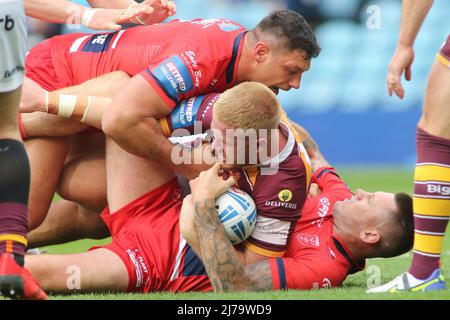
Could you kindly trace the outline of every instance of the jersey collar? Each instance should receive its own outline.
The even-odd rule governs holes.
[[[242,52],[243,45],[244,41],[243,42],[244,37],[248,31],[244,31],[237,35],[237,36],[234,41],[232,54],[229,65],[228,66],[226,72],[226,82],[228,85],[236,81],[237,65],[238,59],[239,59]]]
[[[335,248],[339,253],[339,254],[345,258],[350,265],[350,269],[349,273],[352,274],[360,271],[364,269],[365,267],[365,260],[359,260],[359,261],[354,258],[347,247],[345,246],[344,242],[339,239],[336,235],[333,235],[332,238],[333,244]]]
[[[259,164],[259,166],[264,167],[276,167],[278,166],[287,159],[292,152],[296,142],[293,134],[286,125],[281,122],[280,123],[278,127],[280,134],[285,134],[288,138],[288,140],[284,148],[275,156],[274,157]]]

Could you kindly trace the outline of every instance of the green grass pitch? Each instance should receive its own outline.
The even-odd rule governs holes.
[[[411,252],[400,257],[389,259],[375,259],[369,260],[365,270],[354,275],[349,276],[341,288],[310,291],[286,291],[282,292],[272,291],[260,293],[231,293],[227,294],[201,293],[174,294],[170,293],[136,294],[78,294],[63,296],[50,296],[50,299],[76,299],[80,300],[105,299],[112,300],[173,299],[218,299],[222,300],[233,299],[275,299],[312,299],[339,300],[343,299],[356,300],[379,299],[450,299],[450,289],[442,291],[426,293],[378,294],[366,294],[367,284],[378,271],[381,277],[381,283],[385,283],[406,270],[411,260]],[[405,191],[411,195],[413,183],[413,168],[373,168],[369,170],[364,168],[340,170],[341,175],[352,189],[361,188],[368,191],[376,191],[381,190],[391,192]],[[47,248],[49,253],[59,254],[81,252],[93,245],[108,243],[109,239],[98,241],[84,240]],[[448,280],[450,276],[450,235],[447,235],[443,251],[442,262],[445,276]]]

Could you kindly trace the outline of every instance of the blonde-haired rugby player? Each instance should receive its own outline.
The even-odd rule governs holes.
[[[106,167],[108,208],[103,211],[102,218],[108,226],[114,241],[104,249],[93,250],[82,255],[30,257],[27,263],[47,289],[59,291],[66,291],[65,266],[76,261],[86,279],[82,279],[81,286],[83,290],[179,290],[180,281],[187,281],[168,263],[172,263],[178,250],[190,257],[183,239],[178,236],[169,241],[156,241],[152,237],[159,236],[159,230],[166,230],[169,237],[172,233],[171,219],[178,219],[177,212],[172,212],[171,206],[181,206],[181,193],[174,178],[174,173],[151,160],[140,158],[130,154],[108,139],[106,157],[116,157],[122,161],[114,161],[115,167]],[[282,111],[274,93],[264,85],[253,82],[245,82],[227,91],[218,97],[214,94],[198,98],[193,102],[203,106],[201,114],[209,114],[210,126],[215,135],[210,148],[218,159],[223,159],[223,178],[233,177],[233,184],[250,194],[256,202],[258,214],[255,230],[248,240],[238,248],[246,265],[269,257],[280,257],[284,254],[306,198],[309,176],[303,159],[300,145],[287,125],[280,122]],[[256,146],[249,144],[247,136],[227,136],[227,130],[256,130]],[[98,261],[112,269],[109,273],[103,268],[99,272],[83,272],[84,267],[92,269],[94,263],[98,265]],[[230,150],[244,153],[243,162],[237,157],[231,156]],[[141,245],[142,234],[148,234],[149,241]],[[159,253],[168,259],[153,259]],[[280,148],[265,148],[272,145],[272,140]],[[276,134],[264,134],[268,130],[274,130]],[[134,165],[129,167],[131,158]],[[113,277],[121,281],[111,281]],[[49,268],[45,271],[44,264]],[[239,113],[243,116],[235,117]]]

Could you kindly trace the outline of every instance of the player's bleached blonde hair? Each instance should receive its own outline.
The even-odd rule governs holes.
[[[213,107],[213,113],[217,120],[236,129],[253,129],[257,130],[262,129],[276,129],[279,124],[282,111],[281,106],[274,92],[264,85],[256,82],[245,82],[225,91],[219,98]]]

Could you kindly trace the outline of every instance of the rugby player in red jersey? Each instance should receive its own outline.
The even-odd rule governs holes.
[[[27,69],[30,78],[48,91],[64,87],[113,70],[122,70],[134,76],[113,100],[103,120],[103,130],[122,147],[136,155],[156,159],[162,164],[186,176],[195,176],[202,167],[191,165],[174,165],[171,160],[172,145],[165,139],[155,118],[165,117],[171,110],[176,102],[199,93],[220,91],[242,81],[253,80],[264,83],[275,90],[299,87],[302,73],[309,68],[311,58],[317,55],[320,50],[309,26],[300,15],[290,11],[277,11],[265,18],[255,29],[248,31],[232,21],[218,20],[175,21],[164,25],[135,28],[122,33],[108,34],[103,37],[80,35],[75,38],[54,38],[30,51]],[[32,188],[30,199],[51,199],[48,195],[53,193],[60,173],[57,169],[55,173],[47,173],[55,177],[47,195],[41,196],[47,188]],[[37,216],[35,227],[41,223],[46,209],[30,216]],[[82,93],[85,95],[96,95],[97,86],[92,86]],[[39,159],[53,152],[42,152],[31,157],[42,163]],[[72,97],[61,101],[67,106],[76,103]],[[31,181],[44,181],[42,175],[36,177]],[[186,33],[198,40],[186,40]],[[32,170],[32,174],[40,174],[43,170]],[[152,30],[152,38],[146,35]],[[97,64],[97,68],[91,68],[91,64]],[[63,152],[54,152],[59,156]]]
[[[322,194],[308,199],[292,238],[283,257],[266,258],[258,262],[244,266],[247,262],[241,248],[233,248],[220,225],[215,208],[206,210],[218,195],[236,182],[235,178],[224,179],[217,177],[221,165],[217,164],[191,183],[193,194],[181,202],[181,191],[171,171],[154,162],[147,161],[147,170],[136,172],[139,178],[127,181],[118,180],[117,183],[140,185],[142,195],[116,211],[106,210],[101,214],[114,239],[110,245],[79,254],[26,256],[26,266],[48,292],[76,292],[121,291],[138,292],[171,291],[176,292],[222,290],[265,290],[287,288],[308,289],[337,286],[343,282],[348,274],[361,269],[365,258],[381,256],[388,257],[403,253],[411,247],[413,230],[412,225],[411,198],[404,194],[366,193],[359,189],[354,197],[331,167],[321,157],[316,156],[313,163],[315,171],[313,179],[322,190]],[[230,269],[229,259],[218,259],[212,256],[211,249],[217,249],[233,262]],[[67,286],[68,277],[79,276],[75,281],[79,286]],[[262,91],[255,90],[258,102],[266,100]],[[201,261],[192,248],[200,252]],[[127,164],[123,164],[115,170],[122,170]],[[225,95],[221,98],[225,102],[230,98]],[[212,228],[205,227],[206,219]],[[68,267],[75,273],[67,274]],[[211,241],[211,237],[217,237],[217,242]],[[125,152],[116,147],[115,152]],[[206,248],[202,241],[212,246]],[[153,172],[147,176],[141,172]],[[121,189],[115,189],[108,196]],[[186,243],[185,236],[192,246]],[[184,237],[180,235],[181,227]]]
[[[164,24],[134,28],[113,33],[91,35],[77,34],[54,37],[34,47],[27,56],[26,65],[27,78],[31,79],[47,90],[54,90],[78,84],[106,73],[119,70],[124,71],[133,77],[114,98],[103,120],[103,131],[128,151],[140,156],[156,159],[180,172],[184,166],[174,166],[170,158],[172,146],[162,136],[156,119],[167,116],[176,104],[196,95],[222,91],[244,81],[254,81],[263,83],[275,91],[299,88],[302,73],[309,69],[312,58],[318,55],[320,50],[310,27],[302,16],[292,11],[276,11],[266,17],[251,31],[232,21],[221,19],[184,21],[177,20]],[[66,104],[72,104],[74,100],[66,100]],[[152,137],[146,139],[136,137]],[[122,106],[127,105],[126,111]]]
[[[257,167],[246,167],[233,170],[226,174],[234,174],[237,178],[237,186],[252,196],[255,201],[258,213],[257,225],[255,231],[246,243],[248,261],[268,256],[281,256],[285,249],[304,202],[311,175],[309,160],[301,140],[285,115],[281,114],[282,120],[278,128],[280,133],[279,142],[280,151],[277,156]],[[185,135],[202,133],[212,128],[212,132],[220,133],[225,137],[227,129],[239,128],[258,130],[261,124],[272,121],[270,117],[263,119],[266,115],[262,107],[268,103],[279,106],[275,96],[262,95],[265,101],[257,97],[247,97],[247,95],[258,87],[264,92],[265,86],[254,82],[245,82],[221,94],[212,94],[191,98],[177,105],[170,116],[160,120],[164,133],[169,137],[173,132],[178,137],[181,133]],[[85,118],[85,122],[95,127],[100,127],[102,117],[108,104],[108,98],[102,98],[92,97],[89,111]],[[60,113],[55,98],[55,93],[49,96],[48,110],[56,114]],[[49,227],[50,223],[44,226],[48,230],[62,230],[71,226],[64,227],[66,219],[61,217],[61,210],[57,214],[62,225]],[[218,144],[221,139],[214,139],[211,145],[217,157],[220,149],[226,149]],[[55,238],[55,233],[47,232],[46,239]],[[87,106],[80,104],[77,108],[84,113]],[[42,241],[44,233],[41,229],[36,232],[42,236],[38,241]],[[229,162],[235,167],[233,161],[221,161],[225,166]],[[64,216],[77,214],[73,212],[66,212]],[[264,171],[269,169],[273,171],[268,174]],[[255,114],[260,117],[255,121]],[[77,116],[72,119],[81,119]],[[104,183],[97,181],[102,186]],[[222,158],[228,158],[225,154]]]

